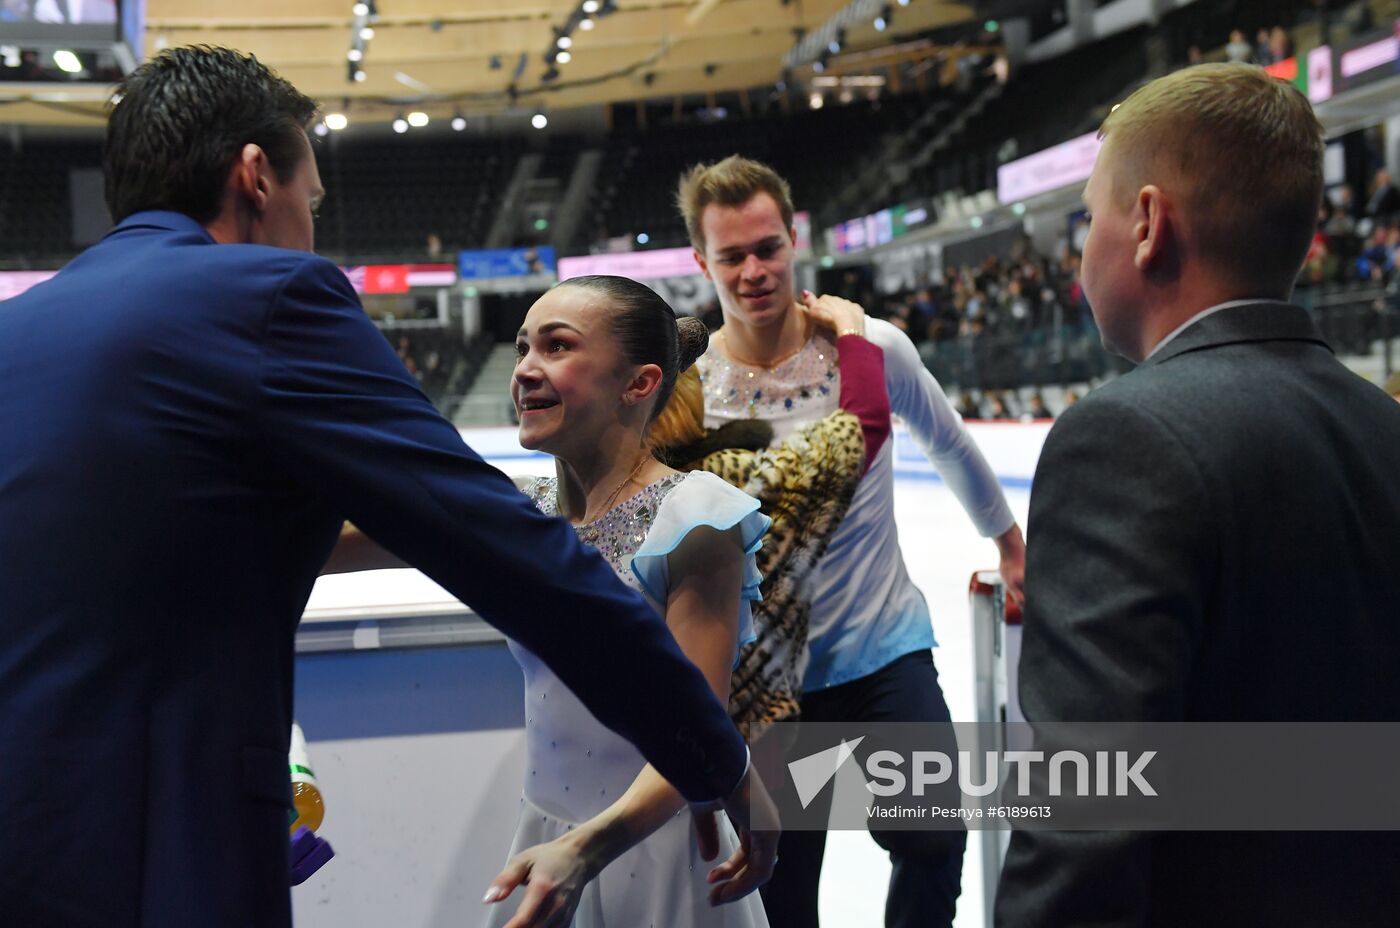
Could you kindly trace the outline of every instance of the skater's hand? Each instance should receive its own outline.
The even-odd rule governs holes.
[[[780,832],[778,813],[757,771],[750,767],[734,792],[723,800],[723,807],[739,834],[740,845],[728,859],[710,871],[707,880],[714,885],[709,894],[710,905],[719,905],[741,899],[768,881],[777,861],[777,849]],[[699,846],[704,859],[712,859],[718,852],[718,825],[714,813],[696,812],[694,818]]]
[[[853,334],[864,337],[865,315],[863,308],[856,303],[836,296],[826,295],[818,296],[804,289],[800,295],[798,304],[817,325],[828,330],[837,337],[848,334]]]
[[[583,889],[597,874],[599,869],[581,844],[567,835],[554,841],[532,847],[517,854],[495,878],[483,901],[489,903],[498,903],[510,896],[522,884],[525,888],[515,915],[503,928],[567,928],[580,901]]]

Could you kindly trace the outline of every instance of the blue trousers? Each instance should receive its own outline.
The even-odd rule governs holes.
[[[961,830],[882,830],[871,828],[871,837],[890,854],[892,869],[885,914],[885,928],[943,928],[952,924],[960,888],[966,832]],[[802,694],[801,717],[804,722],[952,722],[929,650],[907,654],[870,675],[819,691]],[[826,841],[825,831],[785,831],[780,840],[779,863],[771,880],[761,890],[769,921],[776,928],[818,928],[818,885]],[[856,751],[863,765],[862,751]]]

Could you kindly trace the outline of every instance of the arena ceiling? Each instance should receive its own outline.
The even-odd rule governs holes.
[[[363,41],[363,56],[356,66],[347,57],[366,17],[355,13],[353,0],[148,0],[146,53],[170,46],[202,43],[228,46],[252,52],[330,110],[349,104],[355,120],[387,121],[409,106],[441,118],[459,111],[467,115],[541,106],[558,109],[757,87],[780,80],[784,59],[804,31],[815,31],[846,6],[850,0],[602,0],[591,29],[581,27],[582,0],[378,0],[367,19],[373,37]],[[835,72],[872,60],[859,52],[898,44],[904,38],[972,20],[972,3],[949,0],[890,0],[890,23],[881,33],[868,18],[849,25],[842,50],[827,66]],[[70,90],[66,99],[11,103],[0,112],[0,122],[77,124],[101,122],[102,89]],[[558,30],[572,24],[568,63],[555,62],[558,77],[548,78],[547,52],[557,49]],[[11,84],[0,91],[12,97],[36,91]],[[355,67],[365,72],[362,81],[352,78]]]

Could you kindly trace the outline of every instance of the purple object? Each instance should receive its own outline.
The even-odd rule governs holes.
[[[334,850],[329,843],[304,826],[298,828],[291,838],[290,855],[291,860],[290,885],[299,885],[316,872],[334,856]]]

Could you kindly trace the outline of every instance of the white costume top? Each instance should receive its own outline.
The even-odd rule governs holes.
[[[597,721],[571,691],[530,651],[512,640],[509,645],[526,678],[527,767],[520,817],[510,855],[558,837],[607,808],[628,789],[646,763],[633,746]],[[754,557],[769,523],[756,500],[707,472],[692,472],[653,483],[594,522],[576,527],[581,540],[597,548],[622,578],[663,615],[670,584],[667,557],[695,527],[705,525],[722,531],[738,527],[745,553],[737,647],[753,638],[750,602],[758,600],[760,576]],[[737,847],[737,839],[728,821],[722,821],[720,858],[706,863],[699,856],[689,812],[683,811],[652,835],[614,861],[586,889],[572,928],[693,928],[767,928],[758,893],[726,906],[710,907],[706,874]],[[557,480],[538,477],[523,488],[545,514],[558,515]],[[503,925],[515,910],[512,900],[492,906],[487,926]],[[618,686],[627,686],[626,668],[619,668]]]
[[[810,657],[803,690],[816,690],[864,677],[906,654],[934,646],[930,615],[923,596],[908,577],[899,546],[893,508],[893,441],[885,443],[859,484],[848,511],[811,578]],[[866,338],[882,349],[891,407],[935,466],[983,536],[997,536],[1015,523],[995,476],[964,427],[962,421],[904,333],[887,322],[866,317]],[[714,344],[697,363],[703,383],[707,428],[735,419],[760,418],[773,424],[775,445],[800,427],[833,413],[839,406],[839,374],[835,343],[818,331],[796,355],[769,371],[729,360]]]

